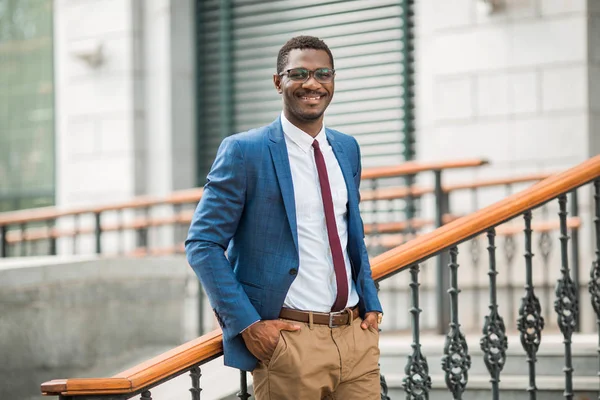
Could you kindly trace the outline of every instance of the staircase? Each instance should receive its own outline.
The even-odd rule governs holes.
[[[564,400],[564,349],[562,333],[553,332],[544,335],[539,349],[536,366],[536,383],[538,390],[537,398],[543,400]],[[598,336],[594,334],[579,334],[573,336],[572,352],[573,357],[575,400],[590,400],[598,398],[599,379],[597,374],[598,366]],[[393,400],[406,398],[402,383],[407,358],[412,352],[411,345],[412,339],[409,334],[400,336],[390,334],[381,336],[380,342],[381,356],[380,361],[382,373],[385,377],[389,390],[388,395]],[[521,345],[518,332],[508,336],[508,346],[506,362],[500,378],[500,399],[530,400],[527,390],[529,377],[527,358]],[[469,373],[467,388],[462,398],[464,400],[491,400],[490,376],[483,361],[483,354],[479,343],[480,335],[468,335],[466,338],[471,358],[471,367]],[[422,351],[427,358],[432,384],[432,388],[429,400],[446,400],[451,398],[444,380],[444,373],[441,368],[445,337],[437,335],[424,335],[421,339]]]

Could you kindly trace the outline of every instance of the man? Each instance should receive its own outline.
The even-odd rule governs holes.
[[[324,127],[323,115],[333,96],[335,71],[331,52],[325,43],[315,37],[301,36],[290,40],[280,49],[273,81],[283,100],[283,113],[271,125],[228,137],[222,143],[208,177],[204,193],[195,213],[186,243],[188,261],[202,282],[223,332],[224,359],[226,365],[253,372],[255,399],[380,399],[378,325],[382,310],[372,278],[358,205],[361,166],[359,146],[354,138]]]

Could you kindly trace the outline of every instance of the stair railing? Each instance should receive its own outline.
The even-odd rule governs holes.
[[[561,265],[554,305],[559,327],[564,337],[565,372],[564,393],[566,399],[574,398],[571,338],[575,330],[579,307],[576,296],[577,284],[572,280],[569,264],[569,240],[567,222],[567,195],[593,181],[593,216],[595,236],[595,252],[591,265],[589,290],[600,330],[600,155],[566,171],[552,176],[527,189],[469,215],[456,220],[372,259],[373,278],[379,282],[406,269],[411,277],[412,304],[409,310],[412,320],[412,352],[407,361],[403,384],[407,399],[428,399],[431,388],[428,362],[421,350],[420,333],[419,273],[421,263],[443,252],[450,253],[447,271],[450,276],[449,299],[451,314],[442,361],[446,386],[455,399],[460,399],[467,386],[471,360],[464,335],[461,331],[458,310],[460,288],[458,282],[458,245],[481,234],[485,234],[488,242],[489,288],[489,313],[485,317],[480,345],[489,374],[493,400],[498,399],[500,375],[506,361],[507,340],[504,320],[498,308],[496,286],[496,227],[509,220],[522,216],[525,247],[524,260],[526,281],[517,323],[522,345],[528,357],[529,383],[525,389],[533,400],[537,394],[535,366],[537,351],[542,340],[544,322],[539,301],[534,290],[532,264],[532,219],[539,208],[548,202],[557,201],[560,230]],[[222,337],[220,331],[214,331],[110,378],[96,379],[64,379],[45,382],[41,387],[43,394],[59,396],[63,399],[125,399],[141,394],[141,399],[151,399],[150,388],[188,371],[192,380],[191,397],[199,400],[201,365],[222,354]],[[249,398],[246,382],[246,373],[242,372],[239,399]],[[382,378],[382,399],[387,398],[387,386]]]
[[[136,255],[140,256],[183,253],[183,241],[192,218],[195,206],[202,196],[202,188],[197,188],[175,192],[163,198],[148,196],[141,196],[128,201],[98,206],[61,209],[55,207],[0,213],[0,257],[39,255],[72,254]],[[389,182],[389,178],[411,176],[424,172],[432,172],[440,178],[437,184],[441,189],[441,175],[444,170],[467,168],[475,168],[488,164],[482,158],[439,162],[409,162],[398,165],[363,169],[362,177],[368,187],[377,187],[382,180]],[[159,241],[162,237],[160,229],[176,229],[167,245]],[[118,244],[109,249],[106,243],[111,241]],[[372,201],[378,201],[377,194],[371,193]],[[372,226],[375,231],[378,227]]]

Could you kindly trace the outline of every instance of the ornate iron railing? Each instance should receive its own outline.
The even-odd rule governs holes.
[[[593,307],[600,322],[600,155],[563,173],[552,176],[528,189],[430,232],[417,237],[405,244],[379,255],[372,260],[373,276],[377,283],[408,268],[410,275],[411,306],[409,311],[412,321],[412,353],[408,358],[405,371],[404,387],[407,399],[428,399],[432,387],[428,362],[421,348],[419,272],[422,262],[444,252],[449,254],[448,272],[450,276],[449,299],[451,314],[442,361],[446,384],[454,399],[461,399],[463,393],[468,387],[468,375],[471,363],[468,347],[460,327],[458,311],[459,291],[459,245],[483,233],[487,236],[489,273],[489,313],[485,318],[480,345],[483,352],[483,359],[490,375],[491,397],[497,400],[500,396],[499,383],[507,355],[506,327],[497,302],[496,230],[503,222],[523,216],[525,278],[524,295],[516,324],[521,336],[521,343],[527,356],[529,375],[527,390],[531,399],[537,399],[536,374],[536,354],[542,339],[544,320],[539,300],[534,292],[532,265],[532,221],[539,207],[557,199],[560,235],[561,269],[555,292],[556,299],[554,307],[559,327],[564,339],[564,398],[574,399],[571,340],[576,327],[579,305],[575,294],[577,286],[569,266],[569,244],[567,210],[567,194],[593,181],[593,213],[595,244],[589,288]],[[73,379],[55,380],[42,384],[42,392],[48,395],[57,395],[64,399],[122,399],[141,395],[141,399],[151,399],[151,387],[191,370],[193,399],[199,398],[200,366],[221,354],[221,333],[215,331],[113,377],[104,379]],[[248,399],[246,374],[242,371],[239,398]],[[382,378],[382,399],[387,398],[387,386]]]

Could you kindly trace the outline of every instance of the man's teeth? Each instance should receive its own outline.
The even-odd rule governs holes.
[[[321,96],[310,96],[312,97],[307,96],[303,96],[302,99],[311,100],[317,100],[321,98]]]

